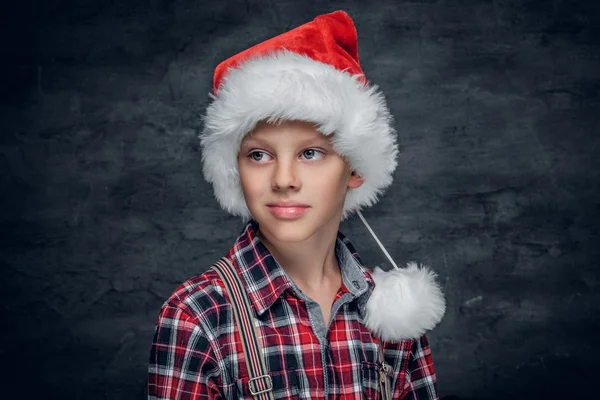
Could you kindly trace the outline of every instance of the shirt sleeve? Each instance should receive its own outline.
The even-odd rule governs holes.
[[[168,303],[163,306],[156,322],[155,331],[150,353],[150,359],[148,371],[148,400],[163,400],[222,399],[220,372],[214,351],[208,338],[194,318],[178,307]]]
[[[404,393],[406,394],[401,399],[408,400],[439,400],[439,395],[437,389],[437,381],[431,353],[427,339],[424,334],[420,339],[414,339],[410,358],[408,364],[407,378]]]

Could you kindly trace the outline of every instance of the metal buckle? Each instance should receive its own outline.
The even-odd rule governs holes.
[[[379,364],[378,362],[381,371],[386,375],[389,375],[391,371],[391,365],[388,364],[384,362],[380,362]]]
[[[267,392],[273,389],[272,378],[268,375],[264,375],[250,379],[248,383],[250,392],[253,395],[255,395]],[[268,378],[268,383],[267,388],[261,391],[254,391],[252,385],[252,381],[254,381],[263,378]]]

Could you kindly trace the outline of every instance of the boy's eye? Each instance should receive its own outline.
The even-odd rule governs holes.
[[[266,154],[266,153],[259,151],[254,151],[248,156],[251,158],[255,161],[264,161],[263,159]]]
[[[314,149],[308,149],[303,152],[303,155],[307,156],[307,159],[312,160],[317,160],[321,158],[324,154],[324,153],[318,150]],[[318,155],[319,153],[320,155],[320,156]]]
[[[324,152],[314,149],[307,149],[302,152],[302,155],[308,160],[319,160],[324,156]],[[249,154],[249,156],[252,160],[258,162],[269,161],[265,158],[269,157],[266,152],[258,151],[254,151]]]

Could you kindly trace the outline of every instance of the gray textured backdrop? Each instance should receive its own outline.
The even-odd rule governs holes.
[[[141,399],[145,397],[146,367],[155,319],[161,305],[180,282],[203,271],[230,246],[243,225],[220,210],[202,177],[197,138],[216,63],[247,47],[310,20],[318,14],[344,8],[356,21],[362,65],[369,79],[381,87],[396,118],[402,152],[394,184],[378,205],[363,212],[399,264],[414,260],[430,265],[440,274],[449,306],[443,322],[429,335],[442,395],[464,398],[583,398],[585,394],[598,396],[596,375],[600,372],[599,320],[600,192],[599,132],[600,2],[551,0],[322,2],[314,1],[46,1],[26,1],[3,8],[1,29],[2,69],[0,162],[1,202],[0,207],[2,324],[0,344],[6,390],[26,391],[19,398],[74,399]],[[351,237],[368,266],[387,264],[386,260],[358,218],[342,223],[342,231]]]

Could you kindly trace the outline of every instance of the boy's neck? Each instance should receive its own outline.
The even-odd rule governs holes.
[[[339,287],[341,273],[335,253],[335,246],[339,224],[334,226],[325,226],[304,242],[296,243],[283,243],[270,240],[259,230],[258,236],[281,266],[301,290],[307,294],[316,293],[332,286]]]

